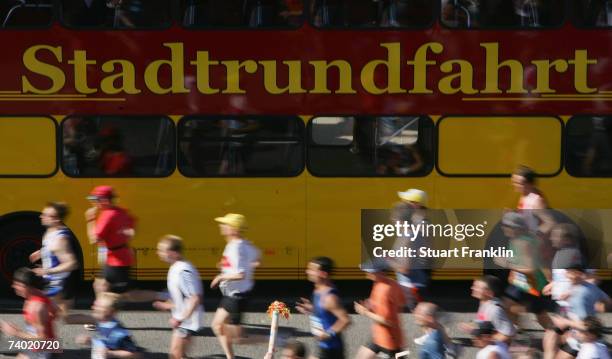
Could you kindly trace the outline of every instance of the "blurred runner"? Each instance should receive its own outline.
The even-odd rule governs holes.
[[[297,304],[296,308],[301,314],[309,315],[312,333],[318,341],[319,351],[317,355],[311,357],[322,359],[344,359],[344,345],[341,332],[345,330],[350,324],[350,318],[342,305],[338,292],[330,278],[334,265],[332,260],[327,257],[318,257],[312,259],[308,264],[306,272],[308,280],[314,284],[314,288],[312,302],[303,297]]]
[[[164,302],[158,301],[153,303],[154,307],[159,310],[172,311],[172,316],[169,322],[173,329],[169,358],[174,359],[181,359],[186,355],[192,337],[196,335],[203,326],[203,290],[201,280],[197,269],[189,262],[184,259],[182,254],[183,243],[181,238],[171,235],[165,235],[159,242],[157,246],[157,252],[160,259],[171,265],[167,277],[167,286],[171,299]]]
[[[27,340],[56,340],[53,322],[55,318],[57,307],[44,294],[42,290],[43,284],[43,280],[28,268],[20,268],[14,273],[12,286],[17,295],[25,299],[23,310],[24,319],[26,326],[24,330],[14,324],[0,320],[0,328],[3,334],[7,336]],[[38,351],[27,350],[18,354],[18,358],[41,359],[47,359],[52,357],[52,354]]]
[[[491,322],[485,321],[483,322],[477,322],[476,328],[472,331],[473,341],[476,346],[482,348],[477,354],[476,359],[511,359],[511,357],[506,344],[495,340],[496,331],[494,326]]]
[[[583,322],[586,318],[595,316],[599,308],[603,309],[611,304],[610,297],[594,284],[590,283],[585,280],[585,270],[583,266],[579,265],[574,265],[566,269],[566,274],[572,285],[566,293],[561,296],[568,301],[569,306],[566,318],[557,315],[552,317],[555,327],[556,333],[564,335],[564,343],[561,347],[559,352],[555,358],[560,359],[567,359],[574,358],[578,355],[580,348],[580,344],[578,332],[584,329]]]
[[[502,302],[500,298],[502,293],[502,283],[497,277],[486,275],[479,279],[474,280],[471,289],[471,296],[479,300],[479,307],[476,316],[475,322],[471,323],[461,323],[460,326],[463,331],[470,333],[476,328],[478,322],[487,321],[492,323],[496,331],[495,339],[509,345],[515,333],[515,328],[513,322],[509,319]]]
[[[444,330],[438,319],[438,307],[432,303],[423,302],[418,304],[414,311],[414,317],[416,324],[420,326],[424,331],[426,335],[419,344],[421,345],[419,352],[419,359],[446,359],[446,343]]]
[[[137,290],[130,290],[131,283],[130,274],[131,269],[135,262],[134,254],[129,244],[135,234],[133,217],[124,209],[115,205],[116,194],[111,186],[96,186],[87,198],[93,205],[84,213],[87,221],[87,233],[91,244],[96,244],[104,263],[102,278],[97,278],[94,282],[94,292],[99,293],[108,291],[122,295],[122,300],[134,302],[154,302],[157,298],[157,293],[153,291]]]
[[[241,340],[242,333],[241,322],[241,317],[246,307],[249,296],[254,284],[253,276],[255,268],[259,265],[260,251],[250,242],[242,237],[247,226],[245,217],[240,214],[229,213],[223,217],[218,217],[214,219],[219,225],[221,234],[227,242],[219,265],[222,272],[211,281],[210,288],[219,286],[223,297],[215,314],[212,323],[212,328],[220,343],[228,359],[234,358],[233,343]]]
[[[79,335],[76,339],[76,343],[84,345],[91,345],[92,349],[91,358],[94,359],[117,358],[143,358],[143,350],[136,345],[129,331],[116,319],[118,303],[120,295],[108,292],[99,293],[92,307],[93,313],[90,319],[92,323],[95,323],[95,335],[92,337],[88,335]]]
[[[518,201],[517,209],[521,210],[526,209],[544,209],[548,208],[548,204],[542,192],[536,187],[536,173],[530,168],[526,166],[520,166],[513,174],[511,178],[512,183],[516,192],[520,194],[519,203]]]
[[[545,336],[544,343],[552,343],[550,338],[556,335],[552,329],[552,323],[547,311],[551,304],[543,297],[541,291],[547,284],[547,279],[542,271],[539,256],[539,246],[537,240],[530,235],[524,217],[514,212],[506,212],[502,220],[502,228],[505,236],[509,238],[509,247],[514,257],[508,258],[499,257],[494,260],[497,264],[510,270],[508,280],[509,284],[505,292],[507,312],[514,323],[518,325],[519,317],[525,308],[536,316],[539,323],[545,330]],[[554,347],[544,347],[545,359],[552,359],[554,355]]]
[[[518,212],[523,216],[532,235],[540,241],[540,249],[542,264],[549,268],[550,260],[552,259],[553,251],[548,236],[555,223],[555,219],[548,213],[549,204],[542,192],[536,186],[536,172],[527,166],[520,166],[514,173],[511,180],[514,188],[520,195],[517,207]]]
[[[596,317],[590,316],[585,318],[582,324],[583,328],[578,333],[578,337],[581,343],[580,350],[576,358],[579,359],[610,359],[610,353],[605,343],[601,342],[603,333],[603,325]]]
[[[431,269],[431,264],[428,258],[419,257],[415,258],[407,258],[400,260],[389,261],[396,272],[397,280],[405,294],[407,303],[410,309],[414,308],[418,302],[422,301],[430,281]],[[392,211],[392,221],[407,221],[415,225],[421,224],[425,226],[430,222],[426,217],[427,213],[427,204],[428,200],[426,192],[416,189],[409,189],[403,192],[398,192],[398,197],[402,200],[401,204],[396,205]],[[420,247],[430,248],[430,242],[428,238],[423,236],[418,233],[411,233],[410,237],[401,237],[397,238],[393,248],[397,248],[404,246],[416,250],[416,253],[420,253]]]
[[[400,314],[406,302],[404,294],[399,284],[395,281],[386,277],[383,265],[374,263],[371,267],[363,270],[366,272],[366,277],[374,282],[370,297],[367,301],[354,302],[355,312],[368,318],[372,321],[372,342],[364,346],[361,346],[355,358],[360,359],[376,358],[379,353],[389,358],[393,358],[398,354],[402,352],[405,344],[400,318]]]
[[[69,212],[67,204],[56,202],[49,202],[43,209],[40,216],[42,225],[47,229],[43,236],[41,249],[31,254],[29,259],[32,263],[42,260],[42,267],[33,269],[34,273],[42,277],[46,282],[45,294],[59,307],[58,315],[64,317],[73,304],[75,296],[79,264],[71,243],[72,235],[71,231],[65,226],[64,222]]]

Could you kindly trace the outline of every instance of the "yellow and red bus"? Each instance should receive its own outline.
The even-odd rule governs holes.
[[[3,44],[0,95],[0,272],[4,282],[40,243],[39,211],[48,200],[64,200],[73,209],[67,223],[78,238],[85,279],[91,279],[97,267],[95,250],[86,240],[83,213],[88,206],[85,196],[94,185],[109,184],[117,190],[120,205],[128,208],[138,219],[137,235],[132,244],[137,253],[136,277],[141,280],[161,280],[167,271],[154,253],[158,237],[171,232],[186,240],[186,256],[210,279],[225,245],[212,218],[228,212],[244,213],[250,222],[247,236],[263,250],[264,263],[257,273],[259,279],[302,279],[307,258],[324,254],[337,260],[337,279],[359,278],[361,208],[390,208],[400,190],[417,187],[429,193],[431,209],[514,208],[518,197],[512,190],[508,176],[518,164],[530,165],[539,175],[539,184],[553,208],[602,209],[612,205],[612,57],[607,1],[416,0],[165,0],[79,1],[25,0],[3,5],[0,35]],[[608,220],[597,217],[595,260],[604,268],[612,246]],[[435,278],[472,278],[479,270],[435,271]],[[593,217],[574,219],[588,226]]]

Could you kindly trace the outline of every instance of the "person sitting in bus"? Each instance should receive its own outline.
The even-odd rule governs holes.
[[[105,176],[121,176],[130,175],[132,172],[132,165],[133,161],[131,157],[124,148],[122,136],[118,129],[114,127],[106,127],[99,132],[100,150],[99,165]]]

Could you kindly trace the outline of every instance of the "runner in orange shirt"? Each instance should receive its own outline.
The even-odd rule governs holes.
[[[397,282],[387,277],[382,266],[374,264],[371,268],[365,269],[366,273],[366,277],[374,282],[370,297],[367,301],[355,302],[354,306],[357,313],[365,316],[372,320],[372,342],[367,345],[360,348],[356,357],[358,359],[365,359],[376,358],[379,353],[383,353],[393,358],[398,353],[402,352],[404,347],[404,335],[401,327],[400,314],[406,302],[404,294],[401,288]]]

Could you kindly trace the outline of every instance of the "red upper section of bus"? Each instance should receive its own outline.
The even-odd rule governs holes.
[[[485,73],[485,51],[480,43],[499,43],[499,62],[510,59],[519,60],[525,67],[525,88],[534,88],[536,83],[535,66],[526,66],[533,60],[573,59],[575,50],[587,49],[589,59],[597,59],[597,64],[588,66],[587,84],[599,92],[612,90],[612,84],[609,80],[612,69],[612,30],[579,30],[568,24],[562,29],[514,31],[449,30],[438,26],[425,31],[349,31],[316,30],[308,26],[292,31],[192,31],[177,27],[158,31],[73,31],[57,26],[49,30],[33,31],[7,30],[0,32],[0,38],[4,48],[0,72],[2,80],[0,113],[5,114],[263,114],[488,114],[549,114],[610,113],[612,97],[587,95],[519,100],[541,96],[532,94],[441,94],[437,87],[439,80],[448,75],[440,71],[440,64],[447,60],[460,59],[470,62],[474,69],[474,89],[484,89]],[[277,60],[279,87],[285,87],[287,79],[287,69],[281,62],[287,60],[302,60],[302,87],[308,90],[313,88],[313,71],[308,60],[347,60],[352,66],[352,85],[356,94],[290,94],[272,95],[265,90],[261,66],[256,74],[241,73],[241,86],[247,93],[243,95],[218,94],[206,95],[199,93],[195,85],[195,67],[188,64],[195,59],[196,51],[209,51],[211,60]],[[39,52],[39,59],[62,69],[66,77],[66,84],[59,94],[74,94],[74,67],[67,62],[73,58],[73,50],[86,50],[88,59],[98,62],[87,67],[87,82],[89,87],[98,89],[100,80],[108,75],[101,71],[101,64],[111,59],[125,59],[133,63],[136,69],[136,85],[142,92],[136,95],[95,93],[87,96],[88,100],[53,97],[45,98],[9,93],[5,91],[21,91],[23,75],[38,88],[47,88],[52,84],[49,79],[26,69],[22,59],[25,50],[36,45],[62,46],[62,65],[48,51]],[[415,67],[405,64],[413,59],[418,48],[428,42],[440,42],[445,50],[439,55],[429,51],[426,58],[437,63],[427,67],[427,84],[434,94],[368,94],[361,85],[360,72],[363,66],[370,61],[386,59],[388,53],[381,43],[400,43],[402,48],[401,86],[409,91],[413,85]],[[170,50],[162,43],[183,43],[186,82],[192,92],[185,94],[153,94],[146,88],[143,78],[145,67],[154,60],[170,59]],[[564,73],[550,71],[550,86],[559,94],[577,94],[572,66]],[[224,89],[226,77],[225,66],[214,66],[211,71],[211,86]],[[328,78],[328,86],[332,91],[338,88],[338,72],[331,69]],[[379,87],[384,87],[387,80],[384,66],[379,66],[376,76]],[[170,71],[165,66],[159,75],[161,85],[170,86]],[[508,70],[501,70],[499,87],[505,91],[509,85]],[[122,99],[118,101],[98,101],[94,98]],[[494,98],[484,101],[474,101],[483,97]]]

